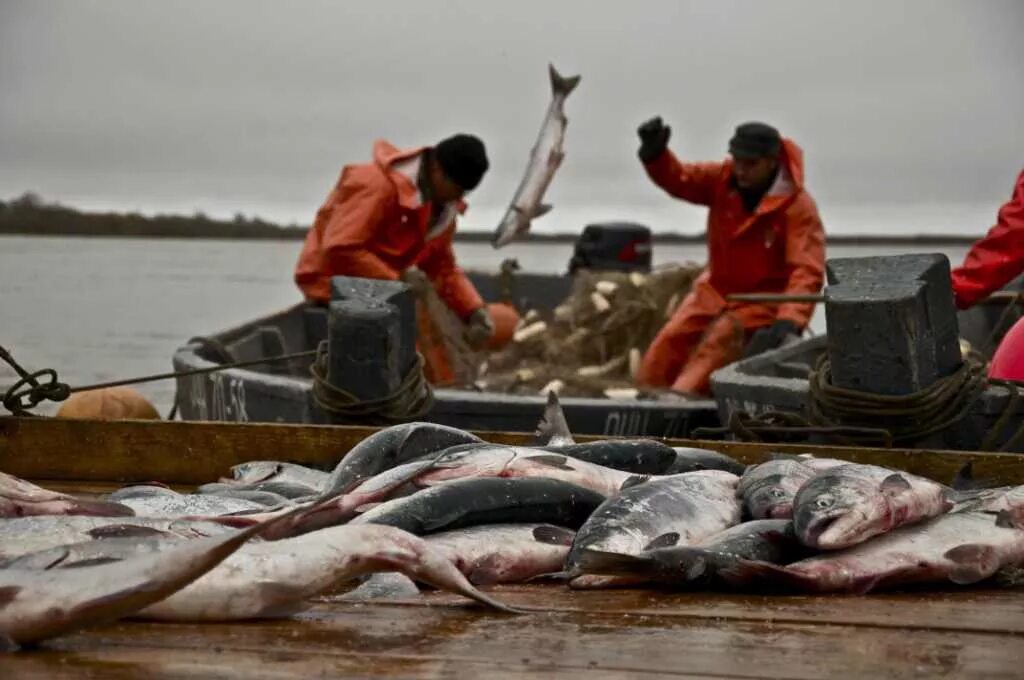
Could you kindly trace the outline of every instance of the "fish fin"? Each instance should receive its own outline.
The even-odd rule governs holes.
[[[534,445],[565,446],[575,443],[556,393],[549,390],[545,409],[534,434]]]
[[[888,495],[896,495],[910,489],[911,485],[901,474],[894,473],[882,480],[880,487],[881,491]]]
[[[1014,514],[1007,510],[1002,510],[996,514],[996,526],[1004,528],[1009,528],[1024,529],[1024,516],[1020,517],[1015,517]]]
[[[952,582],[962,585],[978,582],[990,576],[996,572],[1000,565],[995,549],[990,546],[979,544],[963,544],[948,551],[944,554],[945,558],[953,562],[955,566],[948,576]]]
[[[652,550],[658,548],[664,548],[676,546],[680,539],[680,534],[677,532],[668,532],[658,536],[645,546],[644,550]]]
[[[552,64],[549,64],[549,72],[553,95],[568,96],[578,85],[581,80],[581,75],[567,77],[562,76]]]
[[[115,517],[136,516],[135,511],[130,507],[115,501],[84,499],[73,499],[71,503],[73,511],[71,514],[87,516]]]
[[[307,603],[307,590],[296,585],[269,581],[256,584],[256,597],[261,603],[260,609],[255,613],[254,618],[275,618],[288,616],[299,612],[309,607],[311,603]]]
[[[13,652],[20,649],[19,645],[11,638],[0,631],[0,652]]]
[[[72,569],[81,567],[85,567],[122,561],[122,558],[101,556],[64,563],[61,559],[62,564],[59,566],[63,569]]]
[[[538,542],[555,545],[571,546],[576,533],[566,528],[550,525],[542,525],[534,528],[532,532],[534,540]]]
[[[0,588],[0,612],[8,605],[15,600],[23,588],[20,586],[4,586]]]
[[[620,491],[635,486],[648,482],[651,479],[652,475],[632,475],[625,480],[620,487]]]
[[[95,528],[84,532],[94,539],[147,537],[172,535],[170,533],[162,530],[149,527],[126,524],[113,524]]]
[[[694,557],[692,561],[687,566],[685,570],[686,577],[688,581],[695,581],[706,574],[708,565],[705,558],[698,555]]]
[[[364,513],[382,504],[381,502],[373,502],[371,503],[367,503],[357,506],[354,510],[355,513],[360,514]]]
[[[536,581],[543,581],[547,580],[560,581],[568,581],[579,575],[578,571],[561,571],[559,572],[551,572],[535,575],[525,580],[524,583],[528,583]]]
[[[892,579],[900,573],[912,571],[912,569],[906,569],[883,575],[881,574],[858,580],[848,589],[849,593],[855,595],[865,595],[876,589],[879,584],[885,579]]]
[[[614,575],[639,575],[649,573],[653,566],[653,558],[641,555],[630,555],[622,553],[585,549],[580,556],[579,565],[580,571],[589,574]]]
[[[553,209],[553,205],[541,203],[537,207],[534,211],[531,217],[536,218],[544,215],[548,213]]]
[[[554,454],[542,454],[526,456],[525,460],[533,461],[539,464],[562,470],[573,470],[576,469],[565,463],[569,459],[565,456]]]
[[[971,489],[975,488],[975,481],[973,475],[973,461],[968,461],[958,470],[951,481],[951,488],[958,491]]]

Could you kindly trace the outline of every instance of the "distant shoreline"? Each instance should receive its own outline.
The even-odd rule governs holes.
[[[0,201],[0,236],[128,238],[153,239],[259,240],[302,241],[309,227],[282,226],[254,218],[246,218],[240,215],[231,220],[216,220],[199,213],[191,216],[171,215],[144,216],[137,213],[88,213],[56,204],[47,204],[32,193],[9,202]],[[908,245],[953,246],[970,245],[982,236],[931,234],[893,235],[862,234],[858,235],[827,235],[827,244],[861,246]],[[520,242],[570,244],[575,243],[578,233],[560,232],[556,233],[530,233]],[[656,244],[701,244],[705,242],[705,234],[663,233],[653,235]],[[456,243],[490,243],[492,232],[472,231],[458,231],[455,236]]]

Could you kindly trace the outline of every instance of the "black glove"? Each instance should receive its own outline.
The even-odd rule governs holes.
[[[659,157],[667,147],[671,132],[671,128],[665,125],[660,117],[655,117],[642,124],[637,131],[641,144],[638,154],[643,163],[650,163]]]
[[[800,335],[801,331],[796,324],[788,320],[777,320],[772,325],[756,330],[746,347],[743,358],[748,358],[779,347],[788,335]]]
[[[495,330],[494,324],[486,307],[481,307],[474,311],[467,321],[466,336],[469,343],[473,349],[479,349],[483,348],[493,335]]]

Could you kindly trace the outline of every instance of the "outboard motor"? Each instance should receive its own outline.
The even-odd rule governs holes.
[[[589,269],[605,271],[650,271],[652,259],[652,236],[649,228],[639,224],[623,222],[608,222],[587,225],[576,243],[574,253],[569,262],[568,270],[571,275],[582,269]]]

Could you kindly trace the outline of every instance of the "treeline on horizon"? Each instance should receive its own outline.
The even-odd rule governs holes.
[[[290,225],[284,226],[253,217],[248,218],[238,212],[231,220],[214,219],[198,211],[191,216],[177,215],[157,215],[150,217],[137,213],[85,212],[53,202],[47,202],[33,192],[27,192],[16,199],[0,202],[0,235],[172,238],[246,239],[263,240],[302,240],[309,226]],[[973,242],[976,237],[957,235],[829,235],[828,242],[835,244],[868,245],[877,243],[894,244],[964,244]],[[655,241],[662,243],[702,243],[705,234],[654,233]],[[563,233],[530,233],[524,240],[532,242],[574,242],[580,232]],[[462,242],[491,242],[490,232],[458,231],[455,239]]]

